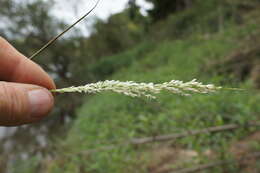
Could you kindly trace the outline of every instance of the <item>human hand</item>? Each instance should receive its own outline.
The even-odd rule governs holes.
[[[40,120],[46,116],[51,110],[53,106],[54,102],[53,95],[46,89],[54,89],[55,85],[52,79],[48,75],[47,73],[42,70],[42,68],[24,56],[20,53],[14,48],[4,39],[0,37],[0,126],[14,126],[36,122]]]

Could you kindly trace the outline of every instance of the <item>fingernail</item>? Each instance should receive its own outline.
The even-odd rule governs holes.
[[[45,89],[36,89],[38,90],[33,90],[29,91],[28,95],[30,104],[31,114],[32,117],[41,117],[48,113],[50,110],[52,106],[52,98],[48,91]]]

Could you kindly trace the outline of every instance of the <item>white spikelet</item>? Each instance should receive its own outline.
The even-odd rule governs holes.
[[[160,84],[148,83],[138,83],[131,81],[123,82],[117,81],[111,80],[113,81],[105,80],[107,81],[102,81],[95,83],[88,84],[84,86],[74,87],[52,90],[52,92],[59,93],[69,93],[76,92],[83,93],[94,94],[106,91],[110,91],[122,94],[133,97],[146,97],[154,99],[157,98],[153,95],[160,93],[162,91],[167,91],[172,93],[181,95],[188,96],[192,93],[204,93],[202,94],[213,93],[223,88],[221,87],[217,87],[212,84],[205,85],[201,83],[196,81],[196,79],[186,83],[178,80],[174,80]]]

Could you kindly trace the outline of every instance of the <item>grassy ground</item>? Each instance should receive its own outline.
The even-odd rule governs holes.
[[[260,96],[252,90],[250,81],[231,84],[225,80],[226,76],[214,75],[208,75],[213,71],[206,71],[206,65],[213,61],[226,57],[233,51],[243,46],[243,38],[257,30],[257,24],[251,24],[247,25],[228,29],[224,32],[208,36],[202,35],[198,35],[184,40],[166,41],[159,44],[152,44],[146,45],[146,48],[150,46],[153,48],[141,53],[142,49],[133,50],[110,58],[122,60],[127,57],[134,57],[134,62],[128,63],[130,67],[118,66],[120,70],[110,78],[112,79],[142,81],[151,82],[160,82],[167,81],[172,79],[189,80],[196,78],[207,83],[212,83],[226,87],[233,87],[246,88],[246,91],[241,92],[237,91],[224,91],[209,95],[195,95],[191,97],[184,97],[172,95],[165,93],[158,96],[158,100],[135,99],[110,93],[93,96],[90,100],[88,96],[86,102],[77,113],[79,117],[74,124],[66,140],[61,142],[63,146],[61,152],[66,155],[72,155],[65,159],[58,158],[58,164],[54,164],[50,169],[65,172],[147,172],[149,163],[157,157],[151,155],[151,145],[140,147],[126,146],[106,151],[99,151],[87,156],[78,154],[91,149],[97,149],[104,146],[121,143],[129,139],[173,133],[177,133],[186,130],[200,129],[213,126],[222,125],[230,123],[244,123],[259,119],[260,112],[259,107]],[[206,134],[194,137],[187,137],[174,143],[181,148],[202,153],[209,149],[221,158],[228,157],[229,153],[227,151],[231,143],[251,133],[255,128],[250,129],[242,129],[226,133],[216,134]],[[202,163],[206,156],[200,156],[199,159]],[[135,57],[140,54],[143,57]]]
[[[190,97],[177,96],[166,93],[160,94],[157,100],[137,99],[110,93],[100,94],[86,99],[85,103],[78,111],[78,118],[74,123],[67,137],[57,142],[57,150],[58,156],[53,160],[41,161],[45,168],[43,171],[56,173],[63,172],[67,173],[94,172],[98,173],[105,172],[117,173],[126,172],[155,172],[163,161],[167,154],[171,157],[176,157],[176,160],[168,163],[167,168],[184,167],[191,166],[198,163],[205,163],[212,159],[222,159],[231,157],[230,146],[236,141],[251,134],[256,128],[239,129],[225,133],[207,134],[185,138],[165,144],[151,144],[137,147],[129,145],[106,150],[102,150],[89,154],[83,153],[92,150],[97,150],[105,146],[117,145],[130,139],[182,132],[186,130],[192,130],[233,123],[243,124],[250,121],[257,121],[260,116],[259,104],[260,100],[260,95],[252,89],[252,81],[248,80],[240,82],[231,82],[232,75],[214,73],[215,69],[209,65],[226,57],[236,50],[243,48],[245,39],[251,34],[259,31],[259,23],[249,23],[242,26],[231,26],[221,32],[210,35],[196,34],[186,39],[156,43],[145,42],[133,49],[118,55],[110,57],[105,61],[93,68],[102,70],[106,73],[111,70],[110,79],[129,80],[148,82],[161,82],[175,79],[187,81],[196,78],[205,83],[212,83],[226,87],[232,87],[245,88],[245,91],[222,91],[214,94],[206,95],[197,94]],[[187,162],[176,164],[179,157],[173,154],[177,148],[179,153],[195,153],[194,157],[188,154],[184,160],[191,159]],[[224,167],[229,172],[238,172],[236,165]],[[223,169],[216,169],[215,172],[223,172]],[[213,153],[207,155],[206,152]]]

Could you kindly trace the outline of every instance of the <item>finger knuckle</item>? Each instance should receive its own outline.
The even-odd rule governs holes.
[[[3,113],[6,120],[7,121],[15,121],[13,120],[17,119],[17,114],[19,117],[19,113],[23,112],[24,108],[20,98],[19,93],[16,88],[6,82],[0,82],[0,112],[2,115]]]

